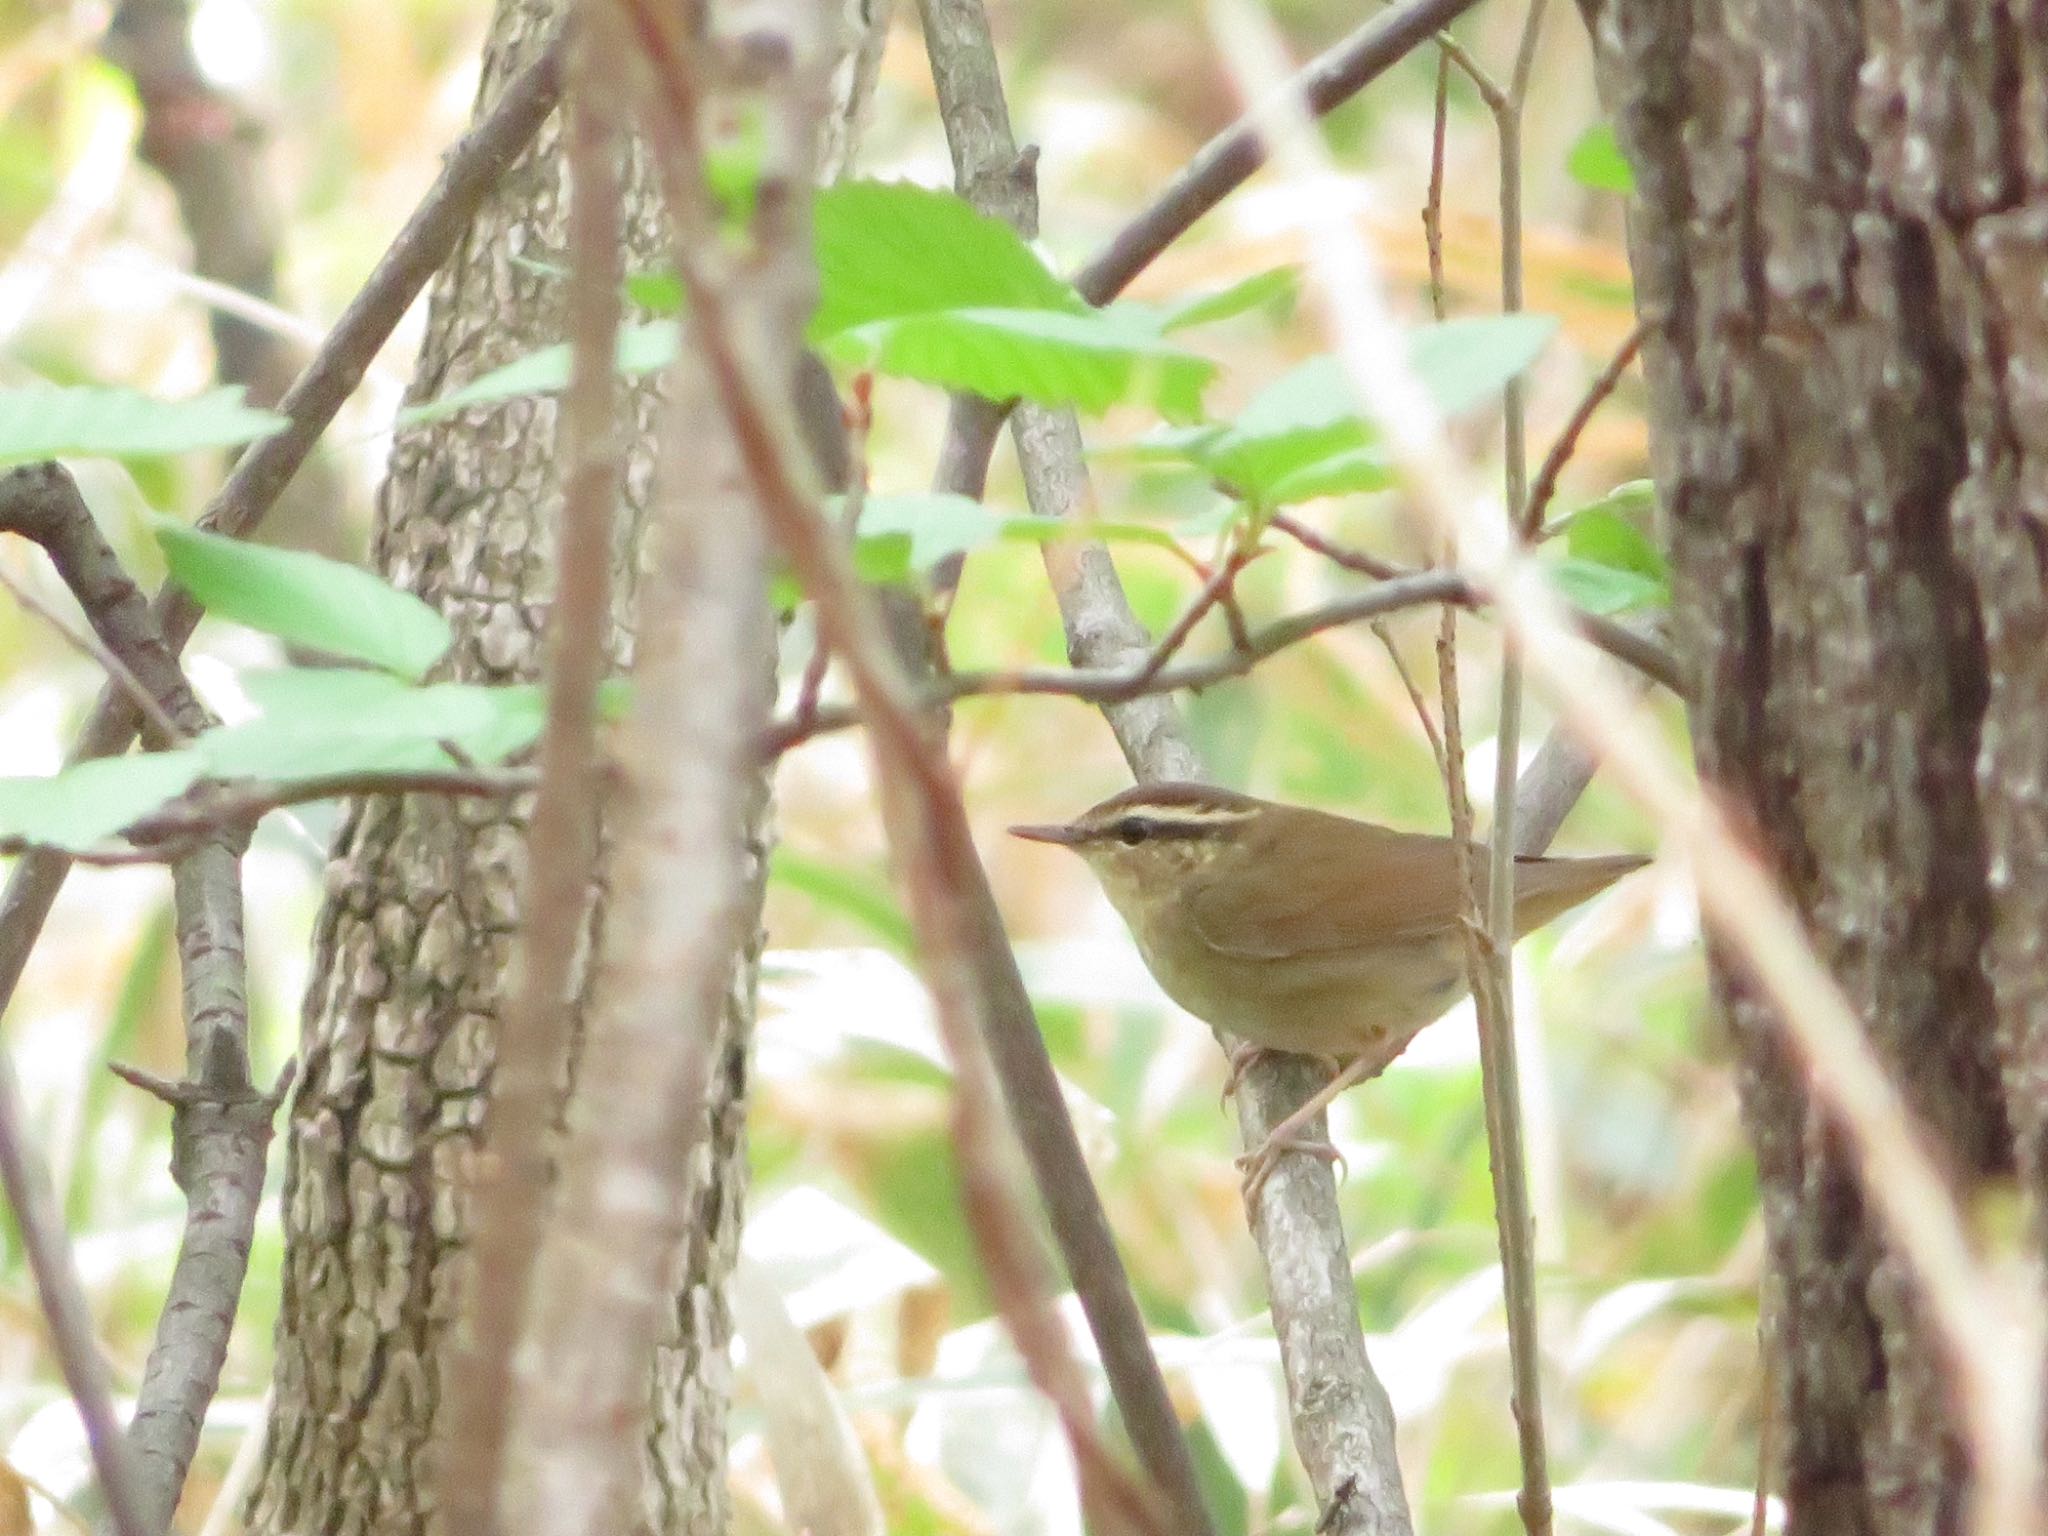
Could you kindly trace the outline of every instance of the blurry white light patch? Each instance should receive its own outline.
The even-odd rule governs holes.
[[[202,74],[209,83],[230,90],[251,88],[272,74],[275,60],[269,32],[257,8],[245,0],[199,0],[193,11],[190,26],[190,44]]]
[[[772,1199],[749,1218],[743,1238],[745,1252],[775,1286],[796,1326],[803,1328],[889,1300],[939,1279],[938,1272],[928,1261],[861,1214],[814,1187],[800,1186]]]
[[[771,950],[763,956],[761,979],[762,1015],[757,1068],[766,1080],[780,1080],[803,1074],[843,1054],[849,1046],[861,1041],[893,1047],[948,1071],[933,1023],[928,996],[922,982],[893,954],[874,948]]]

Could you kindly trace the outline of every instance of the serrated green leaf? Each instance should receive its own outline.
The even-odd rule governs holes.
[[[289,424],[285,416],[244,405],[242,387],[223,387],[180,402],[161,401],[127,388],[40,385],[0,391],[0,466],[64,456],[141,457],[240,445],[271,435]]]
[[[1168,333],[1185,328],[1213,323],[1257,309],[1292,301],[1298,290],[1300,275],[1298,267],[1284,267],[1259,273],[1211,294],[1199,296],[1167,306],[1160,318],[1161,331]]]
[[[204,772],[204,759],[197,751],[182,750],[88,760],[67,768],[54,776],[0,779],[0,835],[77,851],[98,844],[183,793]]]
[[[965,309],[1048,310],[1080,315],[1088,308],[1071,287],[1053,274],[1008,224],[982,213],[954,194],[904,183],[848,181],[819,192],[813,206],[814,245],[822,293],[810,330],[815,341],[879,322]]]
[[[416,687],[383,673],[333,668],[291,668],[245,675],[243,687],[262,712],[255,719],[207,732],[192,744],[211,777],[294,781],[349,772],[439,770],[462,766],[462,760],[493,765],[527,748],[538,736],[544,720],[545,696],[537,686],[446,684]],[[453,744],[461,756],[451,755],[444,744]]]
[[[356,567],[306,552],[274,549],[216,535],[159,518],[155,530],[173,576],[209,613],[324,652],[370,663],[412,679],[422,675],[446,652],[452,637],[446,620],[423,601]]]
[[[1631,195],[1635,189],[1633,170],[1621,152],[1611,125],[1601,122],[1588,129],[1574,144],[1567,157],[1567,172],[1581,184],[1592,189]]]
[[[554,344],[537,350],[486,373],[446,395],[400,411],[398,421],[401,426],[431,422],[475,406],[493,404],[513,398],[558,393],[568,385],[571,365],[570,348],[565,344]],[[672,319],[621,327],[617,345],[617,362],[620,373],[633,377],[663,368],[677,357],[680,330]]]
[[[1223,428],[1150,439],[1149,449],[1168,456],[1178,450],[1247,500],[1268,508],[1325,495],[1385,488],[1393,477],[1375,450],[1377,434],[1358,409],[1350,380],[1339,358],[1324,355],[1297,365],[1258,393],[1234,422]],[[1443,322],[1409,334],[1410,364],[1442,414],[1456,416],[1489,399],[1530,364],[1557,328],[1552,317],[1519,314]]]
[[[1170,345],[1155,332],[1109,310],[1075,314],[1054,310],[971,308],[908,315],[817,338],[821,349],[845,366],[874,370],[1000,400],[1016,396],[1046,405],[1069,405],[1095,414],[1132,397],[1147,399],[1169,419],[1186,420],[1199,412],[1202,391],[1216,370],[1212,361]]]

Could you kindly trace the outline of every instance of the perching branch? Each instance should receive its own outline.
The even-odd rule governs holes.
[[[1295,1438],[1322,1510],[1318,1528],[1343,1536],[1403,1536],[1411,1529],[1396,1459],[1391,1405],[1365,1354],[1331,1168],[1316,1160],[1287,1159],[1269,1183],[1255,1220],[1294,1420]],[[927,44],[954,148],[956,184],[969,193],[1018,164],[985,17],[975,0],[927,1],[926,14],[948,18],[942,27],[927,21]],[[1130,609],[1107,553],[1099,544],[1075,540],[1046,545],[1045,560],[1067,631],[1069,654],[1078,666],[1123,672],[1144,665],[1150,646]],[[1073,414],[1024,407],[1015,412],[1012,428],[1034,511],[1084,522],[1092,502]],[[1104,710],[1126,756],[1140,779],[1201,778],[1201,766],[1169,699],[1145,695]],[[1248,1150],[1319,1087],[1309,1063],[1269,1057],[1253,1062],[1238,1097]],[[1029,209],[1016,223],[1029,232]],[[1122,265],[1134,272],[1144,257]]]

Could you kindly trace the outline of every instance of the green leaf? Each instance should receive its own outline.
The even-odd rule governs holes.
[[[271,435],[289,425],[287,417],[244,405],[241,387],[222,387],[182,402],[160,401],[126,388],[38,386],[0,391],[0,465],[67,456],[141,457],[244,444]]]
[[[1575,514],[1565,526],[1566,546],[1571,556],[1619,570],[1631,572],[1660,583],[1668,582],[1669,570],[1663,554],[1640,525],[1615,506],[1593,505]]]
[[[87,760],[48,777],[0,779],[0,837],[22,839],[76,851],[96,845],[184,792],[199,777],[206,763],[197,751],[183,750]]]
[[[1398,477],[1376,448],[1368,446],[1340,452],[1282,476],[1270,488],[1271,505],[1286,506],[1320,498],[1349,494],[1362,494],[1387,489],[1398,483]]]
[[[1667,584],[1637,572],[1571,556],[1546,563],[1550,578],[1573,605],[1586,612],[1606,617],[1642,608],[1659,606],[1669,601]]]
[[[1519,313],[1449,320],[1421,328],[1411,335],[1410,363],[1442,414],[1454,418],[1496,397],[1536,359],[1559,327],[1555,316]]]
[[[1590,128],[1575,142],[1567,157],[1567,170],[1574,179],[1588,188],[1628,195],[1635,191],[1635,182],[1632,168],[1621,152],[1611,125],[1602,122]]]
[[[1199,413],[1202,391],[1217,369],[1212,361],[1169,344],[1153,328],[1115,310],[1077,314],[1055,309],[983,308],[913,314],[831,334],[812,332],[819,348],[845,366],[869,369],[1000,400],[1016,396],[1047,405],[1069,405],[1095,414],[1131,398],[1145,398],[1171,419],[1186,420]]]
[[[1166,342],[1158,316],[1125,305],[1093,310],[1006,225],[950,194],[905,184],[849,182],[818,194],[814,222],[821,297],[808,334],[815,345],[845,365],[871,369],[1002,400],[1013,396],[1096,411],[1141,393],[1175,420],[1194,416],[1215,364]]]
[[[1161,330],[1169,333],[1180,329],[1213,323],[1254,310],[1292,302],[1298,291],[1300,276],[1298,267],[1283,267],[1259,273],[1216,292],[1181,301],[1166,308],[1160,320]]]
[[[173,576],[209,613],[321,651],[369,663],[414,679],[424,674],[446,651],[452,639],[447,621],[423,601],[358,568],[306,552],[268,548],[190,528],[159,517],[155,529]]]
[[[819,192],[814,205],[814,245],[822,295],[810,329],[814,338],[829,337],[880,321],[966,309],[1052,310],[1079,315],[1089,308],[1070,286],[1052,274],[1012,228],[952,194],[904,183],[848,181]]]
[[[861,507],[859,544],[865,547],[872,538],[894,538],[902,541],[906,571],[927,571],[949,556],[982,547],[999,537],[1004,517],[973,498],[951,493],[904,493],[868,497]],[[843,505],[843,498],[832,498],[835,508]]]
[[[568,385],[571,365],[570,348],[564,343],[538,349],[486,373],[446,395],[402,410],[397,418],[400,425],[415,425],[451,416],[467,408],[529,396],[558,393]],[[675,360],[679,343],[679,329],[672,319],[622,327],[617,342],[617,364],[622,375],[635,376],[659,370]]]
[[[262,713],[255,719],[207,732],[193,744],[211,777],[268,779],[289,782],[349,772],[445,770],[462,766],[462,760],[493,765],[527,748],[538,736],[544,720],[545,696],[537,686],[446,684],[416,687],[382,673],[330,668],[290,668],[244,675],[243,686]]]
[[[909,955],[913,945],[913,931],[887,881],[802,853],[785,844],[777,844],[770,853],[769,877],[772,882],[803,894],[824,907],[853,921],[900,955]]]
[[[684,289],[680,276],[672,271],[656,270],[627,275],[624,286],[625,296],[628,302],[660,315],[675,315],[683,311]]]
[[[1253,504],[1271,507],[1338,493],[1381,489],[1392,483],[1392,473],[1376,450],[1377,432],[1364,418],[1341,360],[1323,355],[1297,365],[1258,393],[1234,422],[1223,428],[1152,436],[1149,451],[1171,456],[1178,451]],[[1557,328],[1552,316],[1517,314],[1445,322],[1416,330],[1408,337],[1410,365],[1443,415],[1458,416],[1491,398],[1530,364]]]

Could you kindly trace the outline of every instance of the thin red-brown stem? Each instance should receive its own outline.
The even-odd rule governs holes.
[[[1589,385],[1549,449],[1529,489],[1527,505],[1520,519],[1519,535],[1526,543],[1542,538],[1544,522],[1562,472],[1570,460],[1587,425],[1616,388],[1641,349],[1646,336],[1646,324],[1639,320],[1604,368]]]
[[[472,1187],[472,1267],[455,1368],[447,1374],[438,1473],[452,1528],[485,1534],[498,1531],[506,1442],[514,1394],[514,1356],[548,1212],[558,1120],[575,1016],[571,977],[585,935],[597,855],[597,695],[610,661],[612,532],[625,463],[614,347],[621,322],[623,106],[617,84],[627,65],[609,0],[581,4],[570,56],[565,158],[569,174],[567,316],[572,372],[561,405],[562,498],[547,653],[547,713],[539,750],[539,785],[527,834],[516,985],[507,1000]]]

